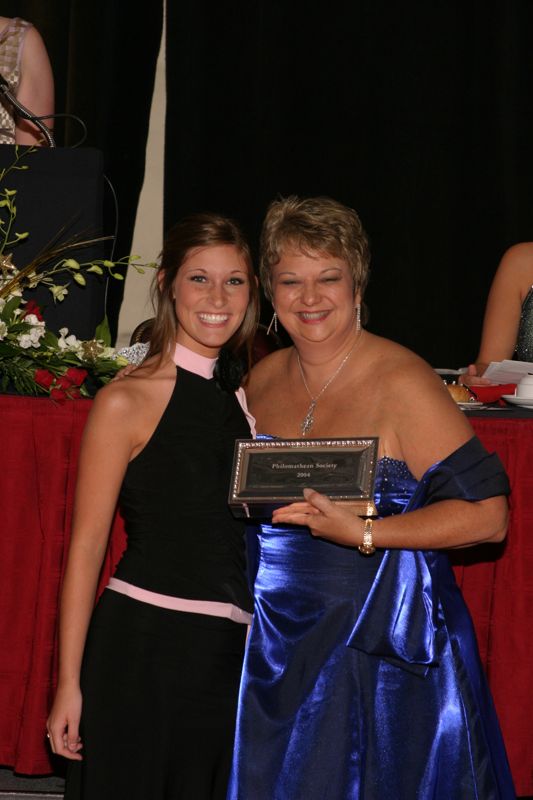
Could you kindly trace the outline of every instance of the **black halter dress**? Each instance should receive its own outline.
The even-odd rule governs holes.
[[[82,672],[83,706],[81,728],[84,761],[70,763],[65,800],[224,800],[230,764],[238,689],[247,626],[219,616],[171,610],[107,589],[103,594],[93,614],[85,650]],[[223,392],[213,381],[178,366],[175,389],[155,431],[143,450],[129,464],[121,490],[120,501],[129,544],[114,576],[126,584],[173,598],[230,605],[246,612],[253,610],[245,574],[243,527],[230,515],[227,500],[235,438],[250,438],[250,427],[235,394]]]

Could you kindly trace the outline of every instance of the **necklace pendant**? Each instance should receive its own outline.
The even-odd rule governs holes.
[[[316,401],[313,400],[310,405],[306,415],[301,425],[301,430],[302,436],[306,436],[311,429],[314,423],[314,412],[316,405]]]

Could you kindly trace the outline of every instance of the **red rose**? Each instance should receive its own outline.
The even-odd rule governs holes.
[[[88,373],[86,369],[71,367],[66,371],[65,375],[70,381],[71,384],[78,387],[81,386],[87,377]]]
[[[66,390],[72,386],[72,383],[66,373],[56,377],[55,381],[54,388],[57,388],[61,390]]]
[[[23,311],[22,318],[23,318],[30,314],[34,314],[38,319],[38,320],[43,321],[43,318],[40,307],[35,300],[29,300],[25,306]]]
[[[66,389],[70,389],[72,385],[71,381],[67,377],[66,375],[58,375],[54,384],[54,389],[61,389],[62,392]]]
[[[34,374],[34,378],[36,383],[40,386],[44,388],[49,389],[55,379],[52,373],[45,369],[37,369]]]
[[[52,388],[50,391],[50,395],[51,399],[55,401],[60,403],[65,401],[67,397],[66,393],[62,389],[56,388]]]

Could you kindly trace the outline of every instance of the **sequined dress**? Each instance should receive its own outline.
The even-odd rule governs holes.
[[[533,285],[529,291],[522,305],[515,354],[518,360],[533,362]]]
[[[236,742],[228,800],[451,800],[514,800],[515,794],[496,715],[480,662],[472,624],[446,554],[441,551],[378,550],[373,557],[364,557],[356,550],[313,538],[306,529],[264,525],[260,531],[254,619],[248,643],[240,695]],[[489,456],[476,438],[428,471],[418,484],[404,463],[386,457],[378,462],[376,500],[380,516],[394,515],[444,498],[478,499],[508,491],[507,479],[496,456]]]

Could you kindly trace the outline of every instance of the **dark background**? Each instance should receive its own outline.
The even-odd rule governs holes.
[[[42,259],[41,266],[51,267],[67,257],[86,264],[105,258],[107,243],[95,240],[101,233],[103,225],[103,159],[100,149],[85,147],[76,149],[40,147],[30,151],[23,150],[18,165],[27,169],[11,169],[17,158],[16,145],[0,145],[0,170],[8,173],[1,187],[16,191],[16,217],[14,229],[17,233],[28,232],[29,236],[18,243],[12,252],[13,260],[17,267],[24,267],[37,258]],[[48,329],[57,333],[64,327],[81,339],[91,339],[106,313],[106,280],[94,274],[85,273],[86,286],[79,286],[68,274],[59,273],[54,280],[57,285],[68,286],[67,295],[63,301],[55,303],[48,287],[41,285],[24,293],[26,299],[35,301],[39,306]],[[43,255],[58,246],[67,248],[50,259]],[[91,242],[79,248],[73,242]]]
[[[509,245],[533,238],[533,1],[440,0],[397,3],[380,0],[351,0],[316,3],[282,0],[234,0],[230,3],[180,0],[167,8],[167,105],[164,204],[165,228],[189,210],[215,210],[238,217],[256,246],[260,223],[269,202],[279,194],[327,194],[357,209],[370,236],[373,256],[368,298],[371,330],[410,346],[436,367],[462,367],[476,356],[487,292],[500,257]],[[106,174],[116,189],[120,217],[116,257],[129,253],[138,197],[142,184],[151,97],[162,25],[162,3],[154,2],[142,16],[123,0],[3,2],[2,14],[26,17],[40,29],[48,47],[56,79],[56,110],[79,115],[89,128],[85,145],[102,149]],[[58,123],[57,144],[69,146],[79,139],[78,125]],[[115,330],[123,286],[116,280],[110,288],[109,313]],[[108,196],[107,227],[112,230],[114,213]],[[271,315],[265,302],[264,320]]]

